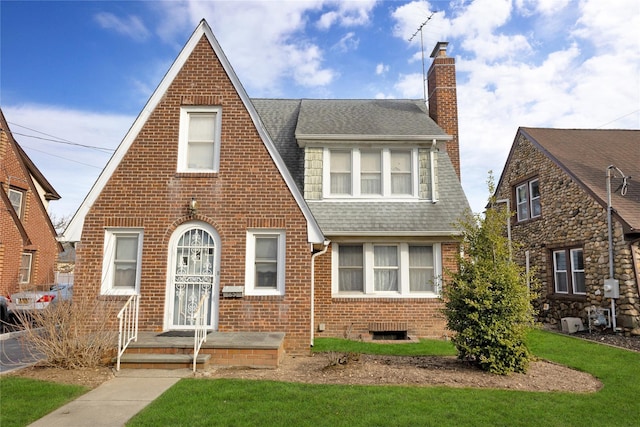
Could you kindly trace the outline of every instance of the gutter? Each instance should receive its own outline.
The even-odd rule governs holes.
[[[330,240],[324,240],[323,244],[324,248],[320,251],[312,254],[311,261],[311,296],[310,327],[311,334],[310,343],[310,347],[314,347],[315,320],[314,317],[315,303],[314,305],[315,297],[315,258],[326,253],[330,244]]]

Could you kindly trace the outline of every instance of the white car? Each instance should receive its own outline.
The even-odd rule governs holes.
[[[26,291],[13,293],[7,296],[8,302],[8,312],[14,315],[23,312],[31,312],[45,309],[51,304],[66,300],[71,300],[73,292],[73,284],[55,284],[51,286],[49,291]]]

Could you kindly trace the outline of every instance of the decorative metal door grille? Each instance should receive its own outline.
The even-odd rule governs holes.
[[[211,307],[214,278],[214,264],[215,246],[213,237],[203,229],[194,228],[187,231],[180,237],[176,249],[176,261],[174,279],[174,298],[173,321],[174,326],[194,326],[193,316],[196,310],[201,296],[206,294],[209,307]],[[211,327],[211,313],[206,323]]]

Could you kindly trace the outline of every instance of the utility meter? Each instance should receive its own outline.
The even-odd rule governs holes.
[[[604,284],[604,297],[607,298],[612,298],[616,299],[619,298],[619,280],[615,279],[605,279]]]

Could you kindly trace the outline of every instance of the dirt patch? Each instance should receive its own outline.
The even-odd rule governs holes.
[[[315,354],[309,357],[286,357],[278,369],[267,370],[263,369],[211,368],[196,375],[200,378],[236,378],[326,384],[393,385],[416,386],[434,386],[490,388],[536,391],[595,392],[603,386],[598,380],[589,374],[573,370],[563,366],[543,361],[533,361],[527,374],[514,374],[506,376],[495,375],[484,372],[459,360],[455,357],[429,356],[395,356],[361,355],[351,358],[344,364],[329,366],[334,357],[323,354]]]

